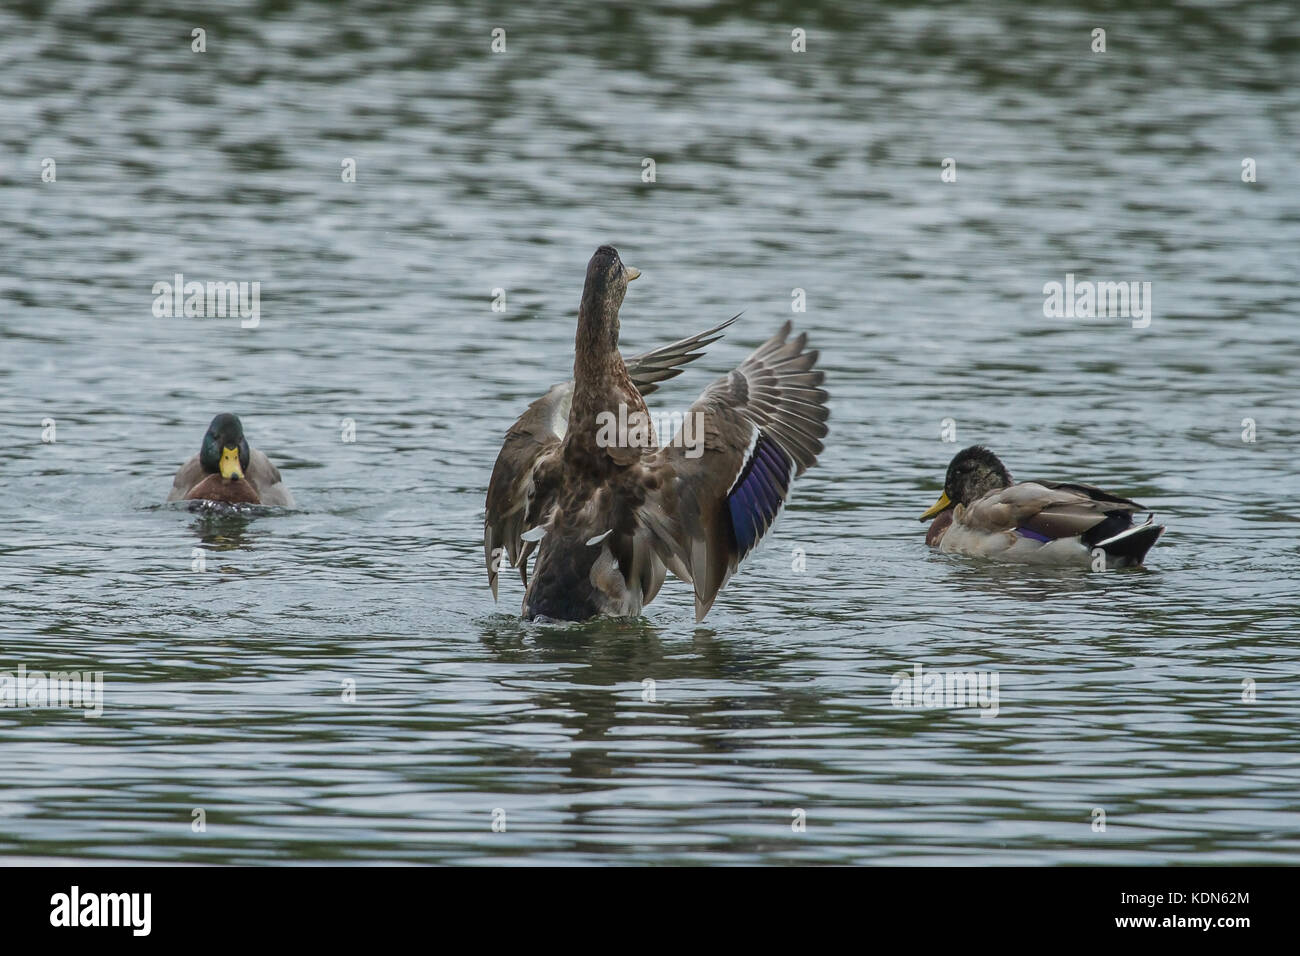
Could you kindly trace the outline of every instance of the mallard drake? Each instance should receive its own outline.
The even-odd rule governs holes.
[[[1078,482],[1028,481],[1014,484],[1010,474],[992,450],[976,445],[959,452],[948,466],[943,495],[919,520],[935,519],[927,533],[927,543],[946,553],[1032,563],[1093,565],[1095,550],[1100,549],[1109,568],[1138,565],[1165,530],[1150,515],[1144,524],[1134,525],[1134,515],[1149,510],[1135,502]]]
[[[199,452],[183,465],[177,473],[167,501],[200,499],[231,504],[245,503],[293,507],[293,497],[283,483],[279,471],[262,452],[251,448],[245,438],[240,418],[223,412],[214,417],[206,432]]]
[[[578,315],[573,380],[550,389],[510,428],[491,475],[485,506],[484,550],[489,582],[495,599],[502,560],[518,568],[525,587],[522,614],[529,619],[582,620],[600,615],[635,616],[656,596],[668,570],[694,587],[696,621],[702,620],[739,563],[765,535],[787,497],[791,480],[813,465],[822,449],[829,415],[817,351],[807,351],[805,333],[791,339],[789,322],[730,373],[708,387],[689,410],[672,442],[660,449],[644,399],[660,381],[675,375],[731,322],[625,361],[619,352],[619,311],[628,286],[641,272],[624,265],[614,247],[601,246],[589,261]],[[537,553],[531,580],[526,563],[535,548]]]

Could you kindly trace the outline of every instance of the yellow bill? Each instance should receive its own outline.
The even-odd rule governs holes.
[[[919,521],[925,521],[941,513],[953,505],[945,492],[940,497],[936,503],[920,516]]]
[[[240,456],[239,449],[227,447],[222,450],[219,467],[222,478],[229,481],[233,478],[243,479],[244,475],[240,463]]]
[[[624,269],[627,281],[633,281],[641,275],[641,271],[634,267],[628,266],[625,264]]]

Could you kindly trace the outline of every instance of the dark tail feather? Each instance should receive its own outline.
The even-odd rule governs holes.
[[[1117,567],[1140,565],[1149,550],[1161,536],[1165,530],[1164,526],[1154,525],[1152,517],[1145,524],[1133,527],[1105,540],[1096,543],[1096,547],[1102,548],[1109,560]]]

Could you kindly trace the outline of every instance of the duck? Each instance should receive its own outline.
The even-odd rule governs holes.
[[[589,260],[578,311],[573,376],[533,402],[509,430],[492,471],[485,502],[484,557],[493,598],[498,596],[498,572],[505,562],[518,570],[525,589],[521,614],[527,620],[580,621],[602,616],[635,617],[656,597],[669,571],[693,588],[696,622],[702,621],[741,562],[764,538],[787,500],[793,480],[815,464],[824,447],[829,415],[823,372],[814,368],[820,353],[808,349],[806,332],[793,337],[789,321],[734,369],[708,386],[685,414],[671,441],[661,447],[644,399],[663,381],[677,374],[735,320],[628,360],[619,352],[620,310],[629,284],[642,274],[624,263],[614,246],[602,245]],[[531,577],[527,561],[535,553]]]
[[[294,507],[294,498],[283,483],[279,470],[264,453],[250,447],[245,437],[241,421],[235,414],[221,413],[213,418],[204,436],[199,453],[190,458],[177,472],[167,501],[190,500],[204,500],[227,504],[256,504]]]
[[[1136,524],[1134,516],[1149,510],[1136,502],[1083,483],[1038,480],[1015,483],[1000,459],[988,448],[976,445],[957,453],[948,466],[943,492],[937,502],[919,517],[922,522],[935,519],[927,531],[926,543],[942,552],[1004,561],[1056,565],[1082,565],[1101,570],[1102,558],[1107,569],[1141,565],[1147,553],[1166,530],[1149,514],[1145,523]]]

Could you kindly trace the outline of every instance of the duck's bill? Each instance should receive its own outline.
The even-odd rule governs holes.
[[[632,281],[636,279],[641,275],[641,271],[637,268],[625,265],[624,269],[627,281]]]
[[[932,518],[954,505],[944,492],[940,497],[936,503],[920,516],[919,520],[923,522]]]
[[[240,463],[239,448],[223,448],[218,468],[224,480],[240,479],[244,477]]]

